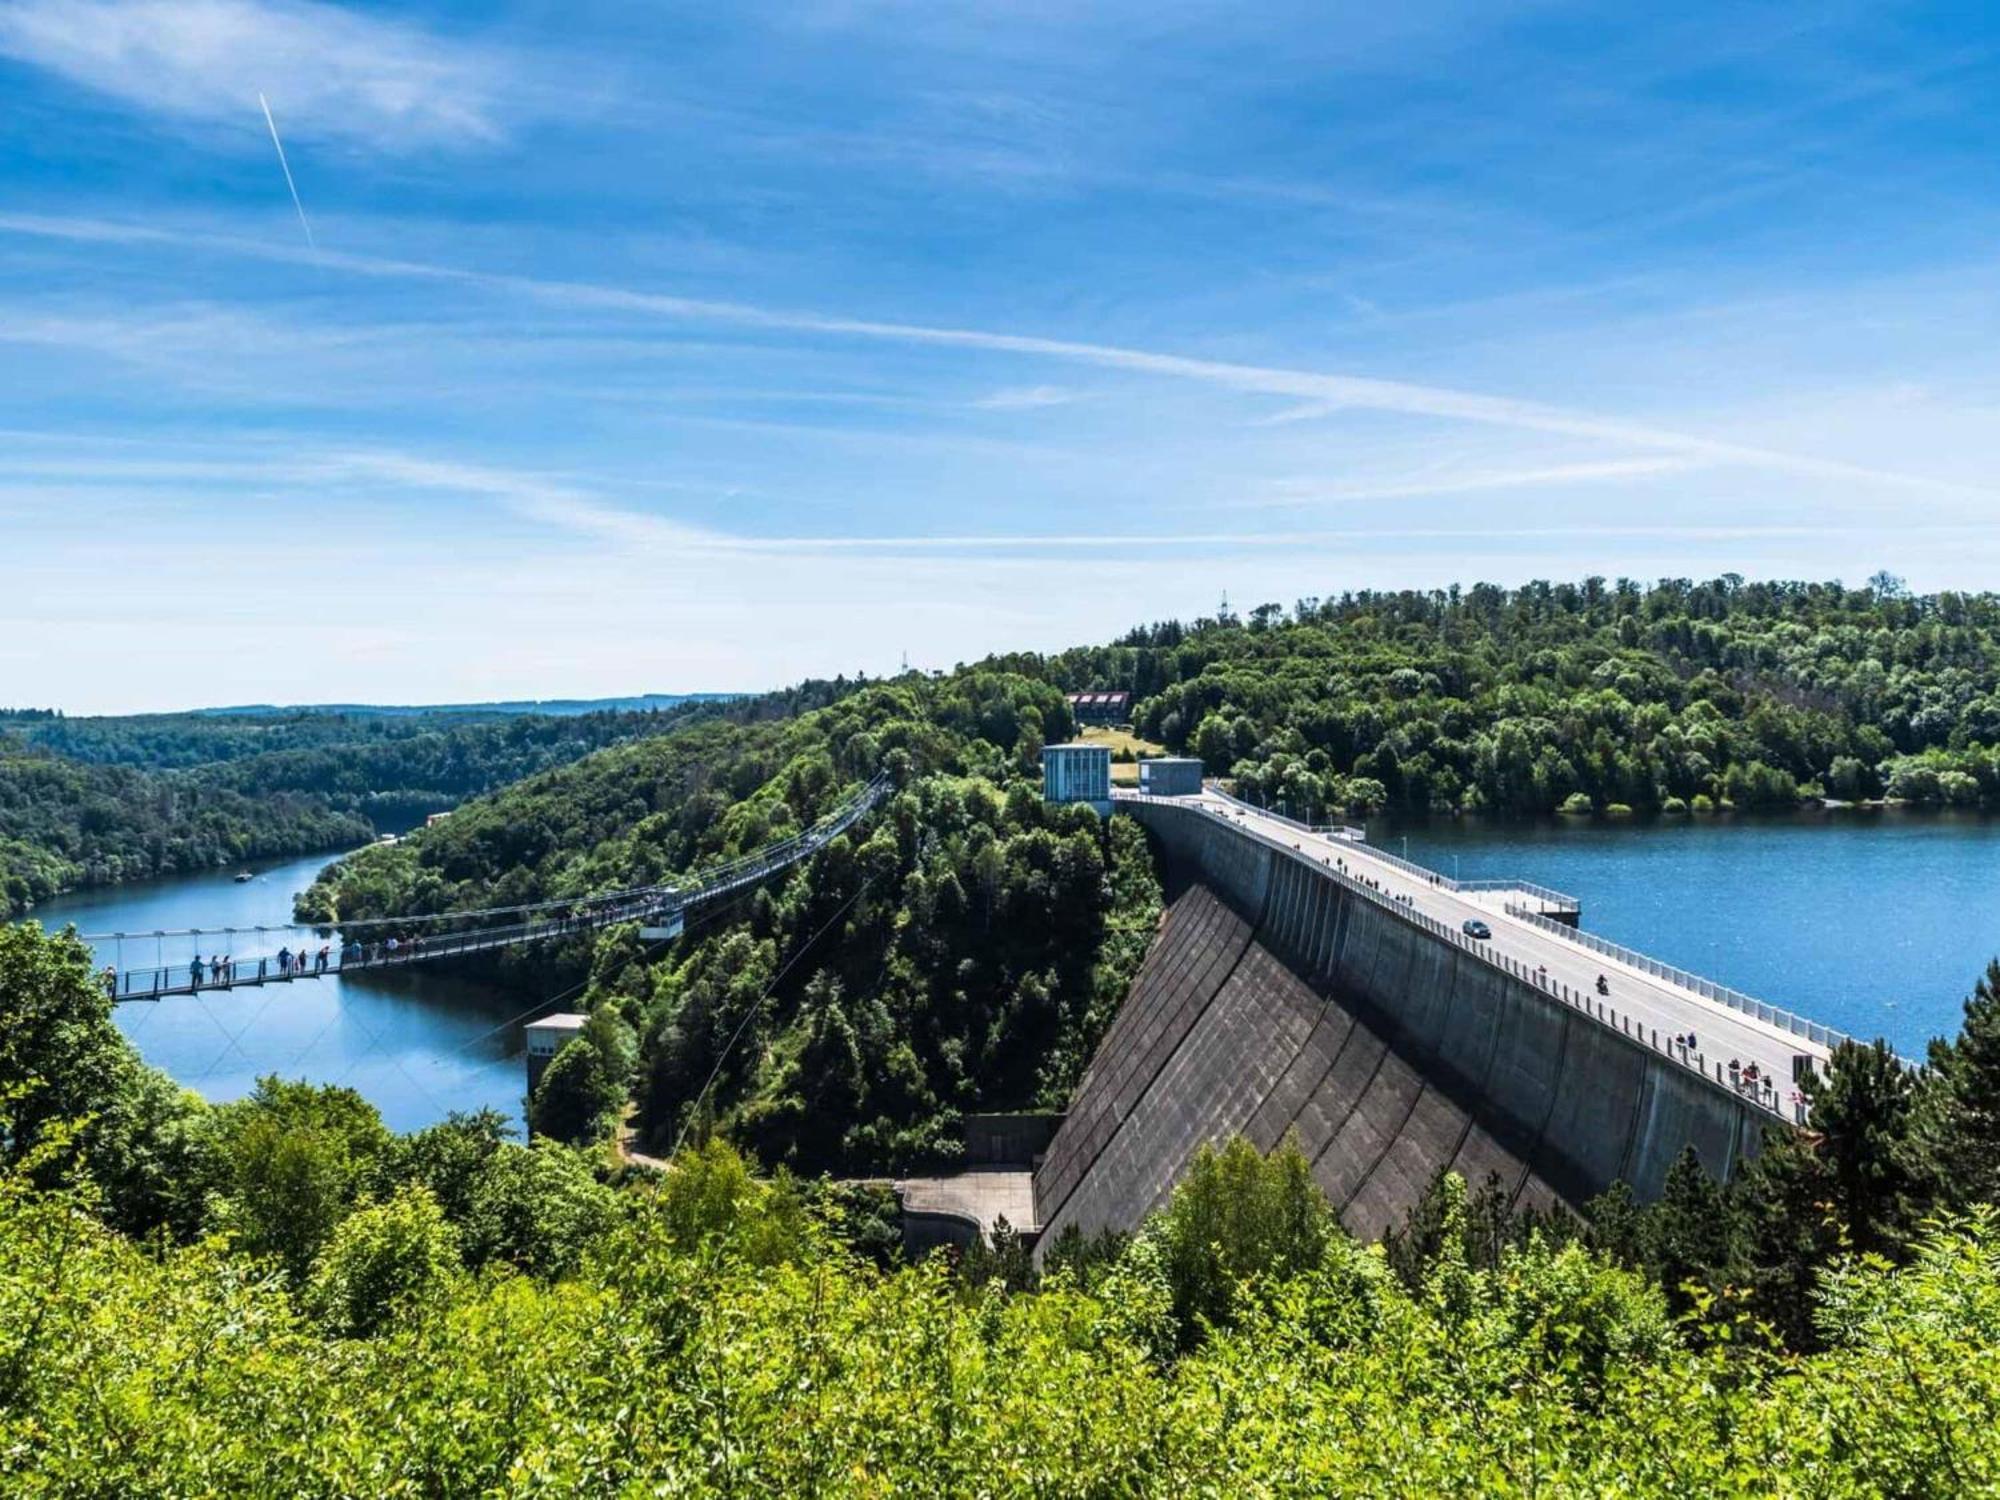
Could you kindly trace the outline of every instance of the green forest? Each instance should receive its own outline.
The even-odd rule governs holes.
[[[16,1005],[0,1057],[0,1485],[18,1495],[1149,1494],[1970,1496],[2000,1487],[2000,1224],[1962,1199],[1991,1193],[2000,1005],[1989,985],[1969,1005],[1966,1037],[1918,1096],[1873,1097],[1867,1053],[1849,1050],[1820,1101],[1823,1144],[1773,1144],[1749,1193],[1723,1198],[1690,1162],[1657,1208],[1607,1200],[1583,1222],[1520,1223],[1450,1176],[1384,1247],[1349,1241],[1289,1145],[1265,1159],[1240,1142],[1203,1153],[1168,1205],[1131,1235],[1059,1242],[1036,1268],[1009,1232],[967,1256],[901,1263],[876,1194],[750,1166],[717,1135],[698,1134],[665,1173],[614,1168],[605,1156],[547,1140],[523,1147],[489,1114],[393,1136],[351,1089],[266,1080],[246,1100],[210,1107],[138,1062],[115,1030],[81,945],[22,924],[0,931],[0,988]],[[1726,1264],[1727,1243],[1763,1222],[1799,1255],[1802,1322],[1772,1321],[1768,1286]]]
[[[72,717],[45,711],[0,712],[0,918],[72,889],[229,866],[245,860],[355,847],[380,833],[401,831],[466,799],[603,748],[715,717],[754,722],[836,699],[851,687],[835,680],[742,700],[688,702],[670,710],[537,714],[264,712]]]
[[[1063,1106],[1142,956],[1160,917],[1160,889],[1137,827],[1042,803],[1036,771],[1041,744],[1074,728],[1061,692],[1027,675],[974,670],[946,679],[908,678],[859,690],[830,706],[784,722],[705,724],[610,751],[511,787],[398,846],[369,849],[331,869],[301,900],[314,920],[446,911],[586,894],[656,881],[743,853],[808,826],[858,783],[887,770],[898,788],[861,837],[841,840],[786,877],[700,919],[697,929],[673,948],[646,953],[629,927],[505,961],[502,976],[551,988],[576,975],[598,1030],[568,1049],[544,1084],[550,1121],[573,1138],[635,1097],[646,1142],[659,1149],[680,1138],[698,1107],[766,1160],[809,1171],[892,1171],[953,1160],[967,1111]]]
[[[1807,798],[1967,806],[2000,803],[2000,596],[1912,596],[1888,576],[1856,590],[1829,583],[1747,583],[1732,575],[1702,583],[1606,581],[1351,595],[1261,606],[1244,616],[1137,628],[1115,646],[1065,652],[1049,668],[1065,687],[1129,690],[1138,731],[1237,779],[1247,792],[1306,807],[1523,814],[1785,809]]]
[[[0,917],[21,913],[36,903],[75,888],[221,867],[260,857],[355,846],[373,835],[372,825],[354,813],[334,810],[323,797],[285,792],[254,796],[184,776],[157,776],[122,766],[85,764],[22,748],[0,731]]]

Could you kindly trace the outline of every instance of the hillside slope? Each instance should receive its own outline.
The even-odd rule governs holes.
[[[582,1003],[604,1021],[593,1037],[621,1091],[631,1080],[645,1131],[657,1143],[676,1139],[709,1086],[701,1114],[727,1123],[768,1160],[808,1169],[878,1172],[953,1158],[963,1112],[1062,1104],[1119,1000],[1157,919],[1159,894],[1139,831],[1081,809],[1044,807],[1036,778],[1040,745],[1073,728],[1060,692],[1025,675],[972,670],[941,682],[909,676],[784,723],[710,724],[603,752],[470,805],[396,848],[366,850],[329,873],[302,901],[317,918],[442,911],[583,894],[654,881],[735,855],[807,826],[856,783],[887,770],[899,789],[874,818],[781,881],[700,918],[672,948],[645,953],[631,927],[577,939],[564,951],[516,956],[507,968],[526,985],[588,978]]]
[[[1301,806],[1545,814],[1570,810],[1792,807],[1804,796],[1988,805],[2000,802],[2000,595],[1907,596],[1892,579],[1858,590],[1831,583],[1746,583],[1732,575],[1709,581],[1534,583],[1512,591],[1485,584],[1430,592],[1368,593],[1257,608],[1247,616],[1135,629],[1115,646],[1068,651],[1046,667],[1064,686],[1130,690],[1139,732],[1204,759],[1213,774],[1235,774],[1248,791]]]

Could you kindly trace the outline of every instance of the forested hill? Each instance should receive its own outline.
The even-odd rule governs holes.
[[[208,712],[75,719],[45,712],[0,713],[0,918],[69,889],[221,867],[246,859],[353,847],[382,831],[397,831],[473,796],[603,748],[715,717],[755,723],[835,700],[856,685],[834,680],[743,700],[686,702],[670,710],[548,715],[259,713],[235,717]]]
[[[567,1052],[549,1087],[575,1094],[545,1126],[575,1136],[622,1103],[635,1072],[642,1124],[656,1143],[674,1140],[715,1072],[707,1107],[768,1159],[810,1169],[877,1171],[953,1157],[965,1111],[1062,1105],[1152,935],[1160,897],[1139,831],[1131,824],[1041,803],[1037,769],[1040,746],[1074,727],[1060,691],[1026,674],[973,670],[939,681],[909,675],[790,721],[751,725],[716,723],[610,750],[473,803],[397,847],[363,850],[305,894],[304,910],[321,918],[471,908],[655,882],[804,828],[856,783],[886,769],[899,790],[864,830],[839,841],[788,879],[708,914],[688,940],[647,956],[629,928],[580,939],[568,953],[522,955],[538,982],[588,976],[583,1000],[600,1031]]]
[[[609,1018],[591,1046],[603,1066],[576,1064],[570,1125],[579,1131],[633,1093],[655,1141],[677,1135],[739,1022],[748,1028],[703,1104],[767,1157],[813,1168],[884,1171],[948,1155],[963,1111],[1062,1103],[1135,961],[1157,895],[1142,851],[1121,826],[1039,806],[1033,775],[1043,741],[1075,732],[1063,690],[1127,688],[1141,735],[1203,756],[1211,770],[1300,805],[1547,812],[1561,808],[1674,812],[1794,804],[1807,795],[1976,800],[2000,784],[1989,742],[2000,740],[1994,664],[2000,604],[1988,597],[1907,598],[1896,586],[1747,585],[1729,577],[1704,584],[1551,584],[1343,598],[1133,631],[1117,645],[994,659],[940,678],[910,674],[785,720],[708,723],[606,751],[477,801],[396,849],[364,851],[307,897],[316,917],[432,912],[590,893],[663,879],[793,832],[878,768],[893,770],[901,790],[870,832],[858,835],[670,950],[643,955],[626,932],[509,960],[541,982],[590,980],[582,1003]],[[784,967],[829,922],[826,950]]]
[[[81,764],[21,747],[0,733],[0,919],[73,888],[219,867],[255,857],[350,847],[371,837],[371,826],[357,815],[335,811],[324,798],[285,793],[256,797],[182,777],[154,776],[125,767]]]
[[[1991,805],[2000,801],[2000,598],[1990,594],[1912,597],[1888,577],[1856,590],[1835,584],[1747,583],[1729,576],[1707,582],[1533,584],[1511,591],[1488,585],[1434,592],[1363,593],[1133,631],[1115,646],[1068,651],[1045,667],[1064,687],[1130,690],[1139,733],[1203,758],[1211,771],[1298,805],[1517,812],[1779,808],[1809,797]]]

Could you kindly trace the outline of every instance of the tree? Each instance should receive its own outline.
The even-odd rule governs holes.
[[[463,1216],[453,1214],[461,1229],[461,1249],[467,1265],[475,1269],[496,1261],[544,1278],[571,1274],[609,1227],[617,1210],[617,1194],[598,1181],[585,1154],[546,1138],[527,1147],[502,1143],[482,1163]]]
[[[624,1099],[624,1089],[594,1041],[581,1034],[568,1041],[549,1064],[529,1104],[530,1127],[536,1134],[569,1144],[578,1144],[605,1133]]]
[[[1646,1262],[1676,1312],[1688,1311],[1704,1289],[1726,1280],[1739,1264],[1733,1211],[1721,1188],[1689,1146],[1668,1170],[1659,1199],[1646,1210],[1642,1243]]]
[[[459,1267],[456,1232],[426,1188],[407,1185],[386,1203],[362,1206],[341,1223],[315,1264],[305,1302],[332,1331],[343,1336],[367,1336],[393,1319],[413,1316],[440,1299]]]
[[[1845,1041],[1835,1051],[1824,1079],[1807,1079],[1812,1134],[1817,1138],[1815,1156],[1832,1191],[1831,1203],[1859,1252],[1892,1253],[1901,1247],[1913,1222],[1921,1183],[1912,1148],[1913,1109],[1916,1095],[1913,1075],[1886,1045],[1880,1040],[1868,1045]]]
[[[1797,1133],[1770,1131],[1761,1153],[1747,1164],[1739,1186],[1754,1281],[1764,1312],[1795,1348],[1810,1348],[1816,1336],[1811,1312],[1817,1272],[1844,1251],[1895,1256],[1907,1241],[1924,1189],[1914,1128],[1915,1085],[1909,1073],[1881,1041],[1865,1046],[1849,1041],[1835,1048],[1825,1078],[1807,1077],[1804,1086],[1811,1103],[1811,1128]]]
[[[1955,1040],[1933,1039],[1929,1049],[1930,1073],[1917,1101],[1916,1130],[1928,1173],[1952,1203],[1964,1206],[1979,1202],[2000,1202],[2000,958],[1990,962],[1964,1004],[1960,1030]]]
[[[218,1220],[248,1254],[271,1256],[302,1281],[313,1261],[373,1178],[391,1139],[374,1108],[353,1089],[266,1077],[246,1099],[212,1110],[209,1127]]]
[[[0,1024],[0,1089],[13,1091],[0,1122],[0,1163],[17,1164],[36,1152],[52,1130],[60,1130],[75,1148],[39,1162],[38,1179],[50,1183],[77,1163],[103,1192],[105,1211],[113,1223],[135,1234],[165,1224],[182,1234],[192,1234],[200,1217],[198,1124],[205,1109],[198,1098],[141,1062],[112,1022],[110,996],[91,968],[90,953],[73,935],[46,935],[34,924],[0,925],[0,990],[6,1018]]]
[[[1287,1278],[1316,1266],[1335,1230],[1330,1206],[1312,1178],[1309,1164],[1290,1136],[1267,1159],[1240,1136],[1218,1149],[1203,1145],[1152,1231],[1158,1245],[1182,1347],[1193,1347],[1207,1328],[1232,1322],[1242,1282],[1251,1277]]]
[[[474,1216],[491,1163],[517,1131],[499,1111],[488,1108],[473,1112],[452,1112],[445,1120],[410,1134],[398,1136],[381,1159],[375,1195],[388,1196],[406,1182],[427,1188],[448,1218],[462,1226]]]

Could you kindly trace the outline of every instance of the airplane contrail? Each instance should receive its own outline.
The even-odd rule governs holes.
[[[291,172],[275,122],[264,94],[260,90],[258,96],[283,173],[309,247],[316,251],[316,244]]]

